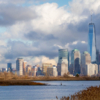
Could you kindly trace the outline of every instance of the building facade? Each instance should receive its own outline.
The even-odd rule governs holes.
[[[89,23],[89,28],[88,41],[88,52],[89,52],[91,57],[91,61],[92,63],[96,63],[96,37],[95,24],[93,23]]]
[[[32,66],[31,65],[27,65],[26,68],[26,73],[31,76],[32,72],[31,74],[32,70]]]
[[[25,60],[23,63],[23,73],[25,76],[26,72],[26,68],[27,62]]]
[[[57,66],[58,76],[63,76],[63,75],[68,73],[69,59],[69,53],[67,49],[60,49],[59,52],[59,57]]]
[[[62,60],[65,59],[66,59],[66,62],[64,63],[68,63],[68,67],[69,65],[69,53],[67,49],[59,49],[59,56],[58,63],[62,63]]]
[[[7,72],[12,72],[12,63],[7,63]]]
[[[84,75],[86,74],[86,71],[85,66],[91,63],[91,58],[90,54],[86,51],[81,55],[81,74]]]
[[[16,61],[16,66],[17,74],[19,75],[23,75],[23,65],[24,59],[22,58],[18,58]]]
[[[98,72],[98,65],[97,64],[93,64],[89,63],[91,64],[86,65],[86,76],[97,76]]]
[[[54,66],[50,63],[43,63],[42,66],[42,70],[45,75],[47,74],[47,69],[48,67],[52,67]]]
[[[80,74],[81,70],[81,54],[79,50],[77,49],[75,49],[71,51],[71,67],[70,65],[72,72],[71,70],[72,73],[70,74],[77,75],[75,74]]]
[[[58,76],[57,69],[56,67],[48,67],[47,70],[47,75],[50,76],[54,76],[54,77]]]

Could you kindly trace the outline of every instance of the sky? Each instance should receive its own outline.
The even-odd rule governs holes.
[[[99,29],[100,23],[100,0],[0,0],[0,68],[4,67],[6,68],[7,67],[7,63],[11,62],[13,64],[13,68],[17,67],[16,66],[16,59],[19,58],[24,58],[25,61],[27,61],[27,64],[31,64],[33,66],[37,64],[46,63],[44,62],[51,63],[54,65],[57,65],[58,57],[58,50],[61,49],[68,49],[69,53],[70,51],[76,48],[79,49],[82,54],[83,51],[87,51],[88,43],[88,26],[91,21],[91,13],[93,17],[92,20],[96,27],[96,44],[98,49],[100,50],[100,45],[99,47],[100,39],[100,27]]]

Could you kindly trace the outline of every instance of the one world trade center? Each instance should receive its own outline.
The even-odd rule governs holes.
[[[94,63],[96,62],[96,37],[95,24],[93,23],[89,23],[89,28],[88,41],[88,51],[90,54],[91,58],[91,62]]]

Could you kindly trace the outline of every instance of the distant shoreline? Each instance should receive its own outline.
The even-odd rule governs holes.
[[[30,77],[26,78],[22,77],[18,77],[15,79],[9,79],[11,80],[6,79],[6,80],[11,81],[100,81],[100,78],[98,77],[95,78],[91,77],[66,77],[68,78],[62,77]],[[3,80],[2,79],[2,81],[3,81]]]
[[[20,85],[21,86],[30,85],[34,86],[32,85],[47,85],[43,83],[28,81],[26,80],[3,80],[5,81],[0,81],[0,86],[11,86],[18,85],[16,86]]]
[[[29,80],[38,81],[100,81],[100,78],[98,77],[93,77],[95,78],[91,77],[32,77],[34,78]]]

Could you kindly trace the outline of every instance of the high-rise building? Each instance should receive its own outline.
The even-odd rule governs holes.
[[[23,63],[23,73],[25,76],[26,72],[26,66],[27,62],[25,60]]]
[[[19,75],[23,75],[23,65],[24,59],[22,58],[18,58],[16,61],[16,66],[17,74]]]
[[[59,49],[59,56],[58,63],[62,63],[62,59],[67,59],[65,63],[68,63],[68,67],[69,65],[69,53],[67,49]]]
[[[68,73],[68,69],[69,61],[69,54],[67,49],[60,49],[59,52],[59,57],[57,67],[58,74],[59,76],[63,76],[63,75]]]
[[[26,70],[27,74],[29,75],[33,74],[31,73],[32,69],[32,66],[31,65],[27,65]]]
[[[84,75],[86,74],[86,71],[85,66],[91,63],[91,58],[90,54],[86,51],[81,55],[81,74]],[[92,68],[92,67],[91,66],[91,68]]]
[[[7,72],[12,72],[12,63],[7,63]]]
[[[88,41],[88,52],[89,52],[91,57],[91,61],[92,63],[96,63],[96,37],[95,24],[93,23],[89,23],[89,28]]]
[[[70,73],[75,75],[77,74],[80,74],[81,68],[80,69],[81,63],[81,55],[79,50],[78,49],[74,49],[73,51],[72,49],[71,56],[71,63],[72,73]]]

